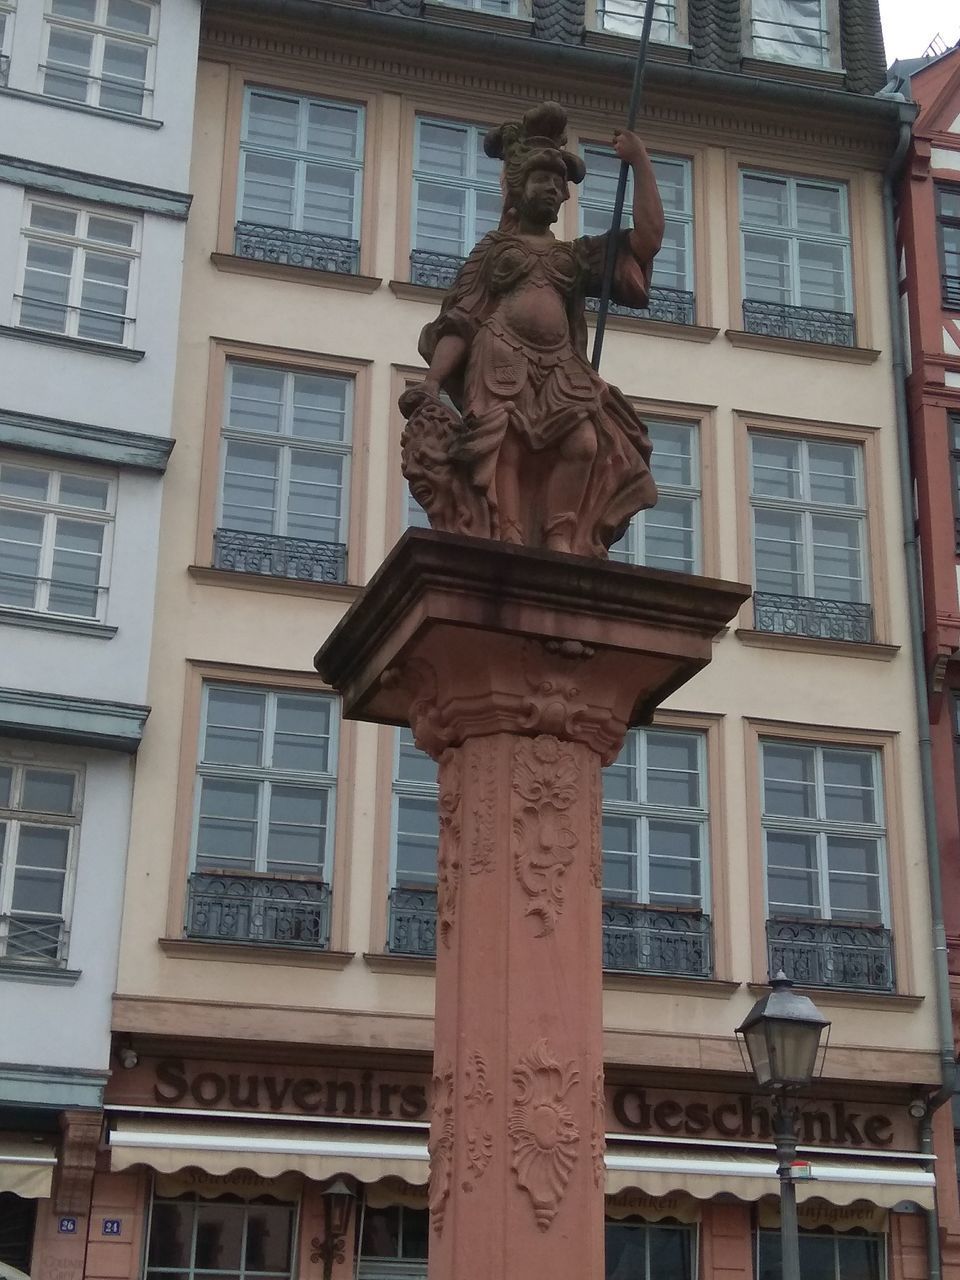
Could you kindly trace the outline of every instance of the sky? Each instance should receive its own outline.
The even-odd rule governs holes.
[[[955,45],[960,38],[960,0],[880,0],[888,65],[897,58],[919,57],[938,33],[947,45]]]

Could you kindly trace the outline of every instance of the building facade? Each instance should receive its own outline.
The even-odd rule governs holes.
[[[107,1102],[108,1136],[93,1189],[98,1253],[88,1275],[424,1276],[426,1263],[426,1144],[431,1070],[437,790],[435,769],[404,733],[344,721],[310,658],[409,523],[423,523],[400,478],[398,393],[424,375],[416,340],[462,258],[499,217],[499,177],[481,150],[484,130],[546,96],[562,101],[590,174],[562,212],[559,236],[603,231],[613,202],[612,125],[622,119],[639,19],[636,4],[284,3],[207,6],[201,42],[175,412],[178,439],[165,482],[148,734],[139,753]],[[892,339],[882,192],[905,112],[884,85],[877,5],[863,0],[809,4],[683,0],[660,7],[641,130],[653,157],[668,219],[649,310],[612,317],[603,367],[651,423],[661,504],[635,522],[614,555],[658,567],[752,582],[757,590],[703,672],[635,733],[604,783],[604,925],[608,1276],[768,1278],[777,1274],[776,1183],[764,1100],[753,1096],[732,1034],[771,972],[784,966],[834,1022],[823,1076],[800,1124],[817,1180],[804,1189],[804,1276],[897,1279],[928,1274],[926,1221],[953,1176],[949,1115],[935,1118],[945,1153],[933,1167],[914,1116],[941,1081],[899,487]],[[351,1220],[337,1233],[331,1179],[355,1194]]]
[[[0,1262],[36,1276],[81,1276],[110,1054],[111,998],[115,989],[123,887],[136,755],[148,713],[147,687],[163,474],[172,445],[173,388],[188,185],[199,5],[186,1],[125,0],[0,4],[0,112],[4,153],[0,161],[0,773]]]

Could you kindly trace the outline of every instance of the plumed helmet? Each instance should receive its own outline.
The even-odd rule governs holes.
[[[527,176],[531,171],[549,169],[558,173],[568,182],[581,183],[585,175],[585,165],[580,157],[565,149],[567,116],[563,108],[555,102],[545,102],[527,111],[520,122],[507,122],[488,132],[484,139],[484,151],[490,157],[504,161],[504,180],[509,200],[516,198],[522,190]]]

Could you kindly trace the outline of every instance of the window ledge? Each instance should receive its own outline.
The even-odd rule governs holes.
[[[436,959],[432,956],[422,956],[403,953],[382,952],[368,953],[363,954],[364,963],[374,972],[422,975],[432,975],[436,968]]]
[[[7,980],[52,985],[73,985],[81,978],[82,971],[64,968],[33,966],[22,965],[4,960],[0,962],[0,981]]]
[[[749,333],[741,330],[727,329],[724,334],[733,346],[792,354],[856,364],[873,364],[879,359],[881,352],[877,349],[850,347]]]
[[[596,28],[585,28],[583,42],[585,47],[628,55],[632,59],[636,59],[639,39],[619,33]],[[668,42],[651,39],[650,44],[652,53],[658,61],[686,64],[690,61],[692,46],[687,42],[677,40]]]
[[[118,628],[80,618],[72,618],[4,607],[0,609],[0,625],[10,625],[23,626],[36,629],[70,633],[103,640],[109,640],[117,634]]]
[[[348,583],[327,583],[218,569],[207,566],[190,565],[187,572],[198,582],[210,585],[273,593],[308,596],[317,599],[327,599],[350,603],[359,596],[362,589],[359,585]]]
[[[451,0],[447,4],[441,1],[423,0],[423,16],[428,19],[443,23],[468,26],[486,30],[504,32],[519,35],[534,36],[534,24],[531,18],[525,14],[508,15],[487,13],[455,3]]]
[[[161,951],[175,959],[198,959],[250,964],[264,964],[303,968],[345,969],[354,958],[355,952],[276,946],[252,943],[162,937],[158,940]]]
[[[428,286],[415,284],[407,281],[393,279],[389,281],[388,286],[391,292],[397,297],[404,300],[412,300],[436,303],[447,291],[441,288],[436,288]]]
[[[48,333],[19,326],[0,325],[0,335],[48,345],[117,358],[132,362],[138,362],[145,357],[146,351],[59,334]]]
[[[805,986],[798,984],[791,988],[798,993],[811,997],[819,1007],[872,1008],[903,1012],[921,1007],[925,1001],[925,997],[921,995],[876,992],[847,989]],[[751,982],[746,985],[752,995],[769,994],[769,983]]]
[[[754,647],[862,658],[888,662],[893,660],[901,650],[899,645],[836,640],[756,630],[747,628],[737,628],[735,634],[743,643]]]
[[[3,86],[0,90],[0,95],[18,98],[50,106],[74,111],[99,118],[111,120],[155,130],[163,127],[163,121],[92,106],[26,90]]]
[[[782,61],[777,59],[750,56],[742,58],[741,69],[744,73],[781,81],[785,80],[807,85],[837,90],[845,87],[846,73],[842,68],[830,67],[819,67]]]
[[[603,985],[605,989],[641,991],[651,993],[673,993],[689,995],[698,995],[709,998],[728,999],[741,989],[742,982],[712,978],[698,978],[680,975],[666,975],[603,969]]]
[[[685,340],[701,343],[712,342],[720,333],[719,328],[696,325],[687,325],[658,320],[608,314],[606,322],[606,330],[618,330]],[[595,328],[596,312],[587,312],[588,329]]]
[[[382,278],[321,270],[275,263],[234,255],[214,252],[210,255],[212,264],[219,270],[230,273],[285,280],[367,294],[375,292],[383,283]]]

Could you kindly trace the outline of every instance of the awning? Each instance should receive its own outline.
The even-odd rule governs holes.
[[[22,1198],[29,1199],[50,1198],[53,1174],[57,1161],[56,1151],[51,1143],[0,1139],[0,1192],[11,1192]]]

